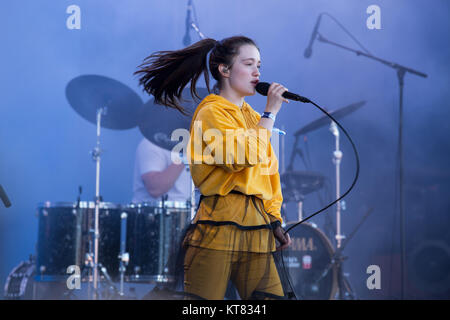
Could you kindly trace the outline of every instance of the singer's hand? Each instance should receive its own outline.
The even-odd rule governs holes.
[[[282,85],[277,83],[272,83],[269,88],[268,90],[267,97],[267,102],[265,110],[266,112],[270,112],[276,115],[281,108],[282,102],[284,102],[289,103],[289,102],[286,98],[282,97],[282,95],[285,91],[289,90]]]
[[[275,237],[281,245],[276,248],[277,251],[282,250],[288,247],[292,242],[288,233],[285,233],[282,227],[280,226],[279,226],[273,231],[275,236]]]

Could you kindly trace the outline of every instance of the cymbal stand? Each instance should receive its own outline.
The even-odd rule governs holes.
[[[102,116],[107,114],[107,107],[103,107],[98,109],[97,110],[97,126],[96,146],[91,153],[94,161],[96,162],[96,184],[95,207],[94,239],[93,267],[93,298],[97,300],[98,280],[98,260],[99,238],[100,237],[99,230],[99,206],[101,201],[100,190],[100,156],[102,152],[100,147],[101,125],[101,120]]]
[[[356,299],[356,296],[348,280],[344,278],[343,269],[343,261],[348,257],[342,256],[342,252],[364,222],[372,212],[374,208],[369,208],[368,210],[359,223],[354,229],[348,238],[346,238],[340,247],[336,250],[329,263],[325,268],[321,275],[313,282],[313,285],[317,286],[320,281],[326,277],[326,276],[333,267],[336,266],[337,270],[339,293],[338,299]]]
[[[124,292],[124,276],[129,260],[129,253],[124,251],[126,251],[127,229],[127,218],[128,214],[124,211],[121,215],[121,222],[120,245],[120,252],[119,256],[120,262],[119,270],[120,274],[120,285],[119,296],[123,298]]]
[[[336,250],[335,254],[331,260],[330,265],[327,269],[332,268],[330,267],[337,264],[338,280],[339,299],[350,298],[354,300],[355,296],[348,281],[344,279],[343,272],[343,262],[347,257],[342,256],[341,253],[344,248],[341,245],[342,240],[346,238],[345,235],[341,234],[341,208],[342,210],[341,202],[344,204],[343,200],[336,203],[336,233],[335,237],[336,241]],[[333,163],[335,164],[336,172],[336,199],[340,198],[340,166],[343,155],[342,151],[340,149],[340,135],[336,123],[332,121],[329,128],[330,132],[334,135],[335,139],[335,150],[333,153]],[[344,294],[344,287],[347,288]],[[349,242],[347,240],[346,244]]]
[[[340,148],[340,144],[339,137],[340,139],[339,131],[335,122],[332,121],[329,128],[331,132],[335,137],[335,150],[333,153],[333,162],[336,168],[336,199],[340,198],[340,165],[343,154]],[[337,243],[337,248],[340,248],[341,244],[341,240],[345,239],[345,236],[341,232],[341,211],[342,207],[341,205],[341,201],[336,202],[336,236],[335,236]]]

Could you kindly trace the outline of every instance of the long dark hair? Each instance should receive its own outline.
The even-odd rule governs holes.
[[[190,90],[192,97],[200,98],[195,87],[197,80],[203,72],[208,92],[211,92],[209,85],[209,75],[207,65],[207,57],[210,50],[209,69],[212,76],[217,82],[213,89],[220,89],[222,86],[222,78],[218,68],[221,63],[231,69],[234,59],[239,53],[239,49],[242,45],[249,44],[254,46],[259,49],[253,40],[244,36],[233,36],[219,41],[209,38],[201,40],[183,49],[174,51],[158,51],[145,58],[142,64],[138,66],[139,70],[133,73],[140,76],[139,85],[143,86],[144,91],[154,96],[155,103],[165,105],[178,110],[185,115],[187,113],[179,103],[183,90],[189,82],[191,83]]]

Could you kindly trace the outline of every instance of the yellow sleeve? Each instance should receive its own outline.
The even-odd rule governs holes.
[[[281,208],[283,200],[279,175],[278,173],[272,176],[271,175],[272,184],[272,188],[275,189],[272,199],[268,200],[263,200],[264,208],[266,212],[269,216],[271,223],[277,220],[283,223],[283,220],[281,216]]]
[[[270,140],[271,132],[265,128],[259,126],[255,129],[244,130],[235,119],[224,110],[219,107],[212,105],[203,107],[198,113],[193,125],[195,125],[191,131],[191,138],[195,141],[203,136],[202,146],[201,150],[202,154],[202,163],[219,166],[228,171],[235,172],[240,171],[246,167],[251,167],[259,163],[268,163],[267,150]],[[191,147],[195,148],[191,142]]]

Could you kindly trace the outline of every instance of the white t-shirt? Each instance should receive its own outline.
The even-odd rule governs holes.
[[[136,151],[134,172],[133,189],[133,197],[132,202],[137,203],[150,201],[161,200],[161,198],[155,199],[148,193],[141,177],[142,175],[151,171],[162,171],[164,170],[173,163],[171,159],[171,152],[156,145],[145,138],[139,143]],[[192,181],[189,173],[185,168],[179,176],[174,185],[167,193],[168,197],[167,201],[186,201],[190,199],[191,185]]]

